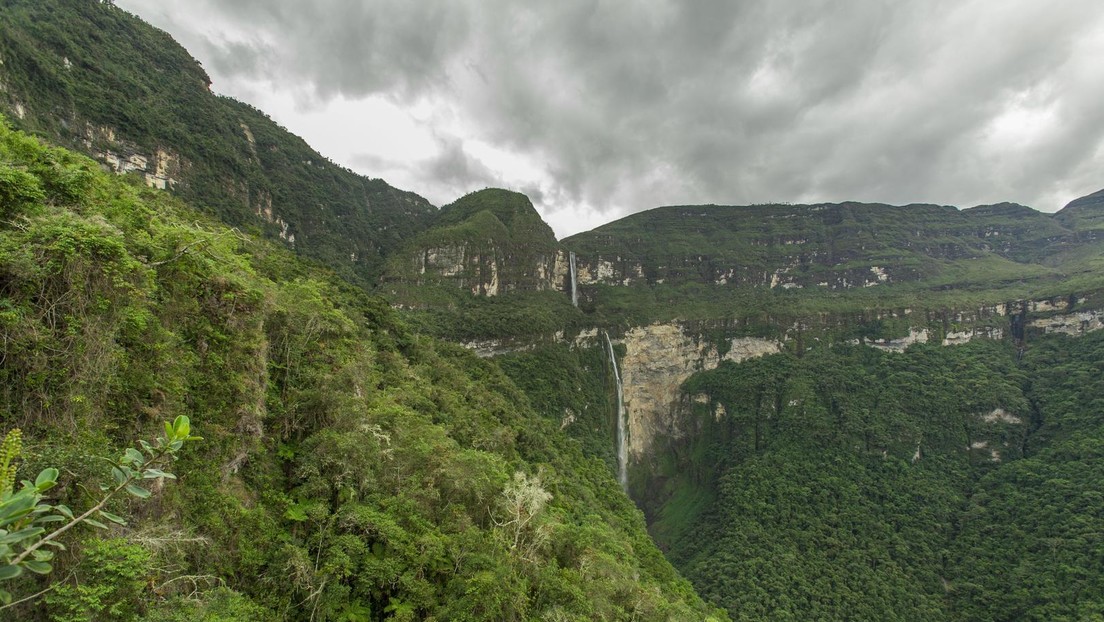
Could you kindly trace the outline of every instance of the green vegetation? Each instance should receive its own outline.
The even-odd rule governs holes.
[[[558,425],[565,434],[578,440],[586,455],[598,457],[607,464],[611,472],[616,472],[616,414],[614,378],[604,347],[571,348],[564,344],[546,344],[529,351],[509,353],[495,359],[503,370],[527,395],[535,411]]]
[[[145,170],[154,173],[159,153],[167,154],[165,174],[178,181],[172,189],[186,200],[232,225],[262,232],[270,238],[293,235],[295,250],[306,257],[323,262],[348,279],[370,285],[382,273],[384,257],[426,226],[437,210],[420,196],[393,188],[380,179],[367,179],[329,161],[255,108],[209,92],[209,78],[196,61],[170,37],[110,3],[97,0],[17,0],[0,5],[0,101],[17,127],[90,155],[111,152],[125,159],[135,153],[149,160]]]
[[[93,161],[0,126],[0,196],[7,197],[0,233],[0,427],[24,431],[23,471],[33,473],[54,465],[62,468],[53,493],[58,504],[88,508],[83,491],[120,483],[104,476],[101,458],[181,414],[202,422],[204,440],[180,456],[178,485],[147,490],[151,498],[138,505],[117,494],[101,509],[121,520],[101,539],[64,533],[68,549],[51,559],[58,585],[39,602],[18,606],[15,616],[27,620],[267,620],[525,620],[701,620],[713,615],[656,549],[644,530],[643,518],[617,487],[605,462],[585,457],[578,442],[560,433],[558,423],[538,416],[523,392],[493,363],[411,332],[386,303],[294,258],[288,251],[214,223],[167,194],[101,172]],[[47,586],[26,573],[4,585],[17,600]]]
[[[840,345],[813,349],[801,357],[784,353],[696,374],[684,385],[687,393],[708,396],[683,425],[695,432],[662,451],[675,459],[663,465],[651,484],[652,531],[704,598],[727,609],[734,619],[1025,620],[1090,620],[1104,613],[1104,573],[1099,572],[1099,535],[1104,528],[1097,492],[1101,448],[1099,367],[1104,363],[1104,334],[1077,339],[1050,337],[1035,341],[1020,361],[1010,343],[983,341],[952,348],[918,345],[899,355]]]
[[[613,274],[583,286],[583,310],[601,325],[636,324],[673,320],[733,320],[754,325],[746,334],[764,334],[762,327],[788,326],[798,321],[830,328],[834,324],[851,324],[864,313],[909,309],[930,314],[965,311],[1018,299],[1068,296],[1070,291],[1096,291],[1104,287],[1099,264],[1100,246],[1090,226],[1101,204],[1085,199],[1052,216],[1019,205],[1003,204],[961,210],[927,205],[892,206],[851,203],[814,205],[700,206],[665,207],[639,213],[563,240],[564,245],[578,252],[581,269],[595,275],[601,262]]]
[[[383,291],[397,304],[411,311],[412,322],[425,332],[455,341],[520,338],[524,343],[555,334],[581,322],[582,316],[563,292],[568,285],[566,256],[550,229],[524,195],[499,189],[488,189],[469,194],[441,210],[427,231],[413,238],[389,259]]]
[[[67,550],[60,537],[71,529],[82,524],[108,529],[101,519],[120,525],[127,525],[124,519],[104,509],[114,496],[123,492],[137,499],[148,499],[152,495],[144,480],[153,480],[153,485],[162,485],[164,479],[176,479],[175,475],[161,469],[165,462],[173,460],[184,443],[202,439],[191,435],[190,420],[181,414],[172,423],[165,422],[165,437],[159,437],[152,443],[140,441],[140,448],[128,448],[121,457],[111,463],[111,483],[100,485],[102,494],[93,506],[76,516],[65,504],[51,505],[45,502],[45,493],[57,485],[59,470],[53,467],[42,470],[33,482],[24,479],[20,490],[14,491],[16,463],[22,452],[22,433],[18,428],[11,430],[0,444],[0,559],[0,581],[17,579],[25,570],[45,575],[54,570],[50,562],[56,553],[50,549]],[[0,609],[17,606],[20,602],[28,602],[58,586],[53,585],[38,593],[27,596],[13,603],[11,593],[0,587]]]
[[[0,447],[0,592],[20,620],[174,622],[189,620],[692,620],[697,619],[1104,620],[1101,403],[1104,336],[1005,340],[948,348],[924,344],[897,356],[854,344],[928,329],[933,345],[951,331],[988,327],[1009,333],[1015,300],[1050,300],[1049,314],[1095,308],[1104,288],[1104,191],[1079,199],[1054,216],[1009,203],[960,210],[935,205],[677,206],[643,212],[559,242],[524,195],[492,188],[473,193],[438,211],[420,197],[339,168],[250,106],[214,95],[202,67],[170,38],[106,1],[12,0],[0,6],[0,100],[21,133],[0,123],[0,430],[21,429]],[[661,440],[630,481],[667,562],[644,528],[644,518],[615,483],[613,382],[603,347],[572,345],[577,336],[673,320],[723,352],[737,335],[786,339],[785,353],[697,373],[685,385],[677,438]],[[205,441],[179,457],[180,485],[164,486],[158,461],[189,436],[188,416],[201,423]],[[107,175],[90,159],[38,142],[32,134],[100,158],[140,156],[127,176]],[[579,309],[571,305],[566,261],[575,250],[583,284]],[[162,444],[123,449],[173,420]],[[499,357],[481,360],[455,342],[470,343]],[[171,185],[170,194],[147,189],[147,180]]]

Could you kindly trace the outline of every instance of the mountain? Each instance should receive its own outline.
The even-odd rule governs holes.
[[[270,239],[279,239],[302,255],[322,262],[340,273],[363,284],[373,284],[382,271],[385,256],[427,225],[437,210],[419,195],[393,188],[382,180],[365,178],[331,162],[255,108],[210,92],[210,79],[196,61],[168,35],[109,3],[87,0],[15,0],[0,4],[0,101],[15,127],[92,156],[119,172],[137,175],[151,185],[167,189],[231,225],[261,232]]]
[[[248,106],[209,94],[205,73],[169,37],[106,3],[52,0],[0,6],[0,96],[19,127],[88,152],[124,179],[102,175],[87,161],[8,132],[0,168],[0,304],[4,422],[28,431],[27,468],[69,464],[63,494],[77,506],[75,485],[103,478],[94,461],[166,417],[187,411],[206,439],[180,462],[181,482],[157,492],[153,508],[118,506],[137,527],[73,541],[81,550],[57,564],[80,578],[44,601],[56,620],[95,616],[97,602],[130,608],[131,619],[657,619],[730,619],[1076,620],[1104,618],[1101,560],[1099,370],[1104,354],[1104,190],[1076,200],[1054,215],[1013,203],[973,206],[843,204],[658,207],[558,241],[524,195],[485,188],[438,210],[412,195],[338,169]],[[145,560],[123,573],[113,559]]]
[[[163,421],[185,413],[203,438],[189,446],[173,469],[180,481],[155,488],[149,504],[114,500],[101,516],[120,525],[100,534],[85,527],[53,561],[59,583],[46,597],[15,610],[18,619],[204,620],[323,619],[337,620],[724,619],[696,596],[648,539],[641,516],[603,465],[533,412],[526,396],[494,365],[458,347],[414,334],[386,303],[293,256],[285,248],[243,234],[136,180],[111,176],[90,160],[0,125],[0,361],[0,425],[24,431],[21,473],[62,466],[61,489],[51,499],[82,510],[91,491],[112,480],[105,458],[158,429]],[[4,567],[0,582],[19,598],[41,587]],[[2,555],[32,533],[3,531]]]

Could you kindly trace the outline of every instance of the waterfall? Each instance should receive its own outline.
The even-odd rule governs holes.
[[[616,439],[618,466],[618,480],[623,489],[627,491],[627,469],[628,463],[627,430],[627,415],[623,400],[623,385],[618,365],[608,332],[604,333],[609,357],[612,365],[616,382],[617,424],[617,434]]]
[[[573,306],[578,307],[577,290],[577,280],[576,257],[575,252],[571,251],[569,253],[569,261],[571,285],[571,297]]]

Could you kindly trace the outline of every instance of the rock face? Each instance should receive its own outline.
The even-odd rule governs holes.
[[[979,260],[987,262],[986,275],[991,279],[993,266],[1005,266],[1011,272],[1026,273],[1015,264],[1037,265],[1046,257],[1088,238],[1068,225],[1068,221],[1018,205],[1004,204],[960,210],[947,206],[923,205],[894,206],[854,203],[806,205],[700,206],[663,207],[636,214],[563,240],[579,256],[580,285],[631,286],[695,283],[716,287],[755,287],[835,291],[858,289],[969,275]]]
[[[551,230],[524,195],[503,190],[489,189],[470,194],[444,208],[428,230],[411,241],[389,264],[384,278],[385,282],[464,289],[478,296],[495,296],[516,291],[566,290],[570,287],[568,255],[560,247]]]
[[[743,336],[718,337],[715,331],[707,339],[708,328],[700,323],[668,322],[630,328],[615,342],[624,347],[620,362],[628,424],[628,448],[630,468],[634,469],[648,463],[654,450],[664,442],[685,437],[692,430],[685,430],[685,404],[701,396],[684,395],[681,386],[695,372],[713,369],[726,360],[738,362],[783,351],[783,341]],[[1050,333],[1081,335],[1104,328],[1104,314],[1088,307],[1089,298],[1075,295],[1057,299],[1021,300],[962,311],[920,314],[907,309],[885,315],[907,320],[912,324],[906,335],[895,339],[861,340],[869,347],[898,354],[910,346],[934,341],[945,346],[963,344],[977,338],[998,339],[1009,337],[1020,340],[1035,335]],[[599,331],[591,330],[579,334],[572,343],[576,347],[593,346]],[[1022,423],[1020,419],[995,411],[984,416],[984,422]],[[782,340],[787,342],[798,338],[791,327],[781,327]],[[998,449],[986,446],[995,461],[999,459]],[[1087,309],[1081,311],[1061,312],[1074,305]],[[725,417],[723,409],[715,412],[714,417]]]
[[[681,384],[695,372],[715,368],[722,360],[741,361],[781,351],[781,343],[772,340],[743,337],[727,341],[728,350],[722,355],[716,345],[687,334],[682,326],[675,324],[656,324],[630,329],[619,342],[626,348],[621,363],[625,404],[628,414],[628,444],[630,464],[638,463],[650,450],[656,437],[661,435],[678,437],[682,434],[675,425]]]
[[[1058,314],[1033,320],[1029,325],[1040,330],[1047,334],[1054,333],[1061,333],[1073,336],[1080,336],[1104,328],[1099,311],[1093,310],[1074,313]]]

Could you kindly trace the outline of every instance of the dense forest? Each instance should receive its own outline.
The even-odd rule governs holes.
[[[589,457],[552,422],[535,414],[528,398],[497,366],[455,346],[413,334],[386,303],[296,259],[290,252],[216,223],[162,192],[102,173],[93,161],[0,126],[0,361],[0,425],[23,430],[22,452],[12,463],[24,479],[51,467],[62,474],[48,498],[80,512],[90,505],[90,492],[111,481],[110,460],[178,415],[187,415],[200,439],[180,449],[175,481],[159,486],[151,500],[114,498],[104,510],[127,525],[76,526],[46,576],[26,572],[1,582],[14,601],[54,584],[48,593],[13,610],[19,620],[327,619],[338,620],[705,619],[710,611],[662,556],[645,533],[642,515],[620,491],[605,463]],[[36,536],[0,527],[4,550],[17,552]]]
[[[642,212],[560,241],[522,193],[485,188],[437,209],[421,197],[337,166],[250,105],[212,94],[204,68],[169,36],[106,1],[10,0],[0,4],[0,183],[0,620],[238,621],[583,620],[1104,620],[1104,379],[1104,191],[1075,200],[1055,215],[1008,203],[975,207],[864,204],[672,206]],[[633,447],[624,490],[615,479],[625,442]]]
[[[698,406],[700,433],[676,452],[686,457],[679,467],[678,495],[653,528],[668,547],[672,559],[707,600],[725,606],[735,619],[904,620],[1089,620],[1104,617],[1103,515],[1099,497],[1101,436],[1099,367],[1104,361],[1104,334],[1081,338],[1053,337],[1039,340],[1023,353],[1006,342],[978,342],[956,347],[914,346],[903,354],[887,354],[864,346],[841,346],[809,352],[804,357],[782,354],[698,373],[685,388],[710,400]],[[696,489],[714,498],[701,512],[687,517],[683,502]],[[712,415],[719,405],[726,414],[719,420]]]

